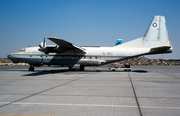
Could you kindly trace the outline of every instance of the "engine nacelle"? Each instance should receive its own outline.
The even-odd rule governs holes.
[[[53,53],[62,53],[67,51],[67,49],[65,48],[60,47],[62,48],[60,48],[56,46],[54,47],[49,46],[51,47],[47,47],[42,51],[46,54]]]

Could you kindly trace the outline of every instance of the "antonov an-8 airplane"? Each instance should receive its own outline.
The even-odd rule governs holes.
[[[30,64],[29,70],[34,72],[34,66],[51,65],[57,65],[68,66],[69,69],[73,68],[75,65],[80,67],[80,70],[84,70],[85,66],[99,66],[111,63],[116,62],[135,57],[145,55],[154,54],[171,53],[173,49],[171,43],[169,39],[165,18],[164,16],[154,16],[154,17],[151,23],[144,36],[140,38],[124,43],[120,44],[118,44],[114,45],[116,46],[110,47],[83,47],[77,46],[71,43],[64,40],[53,37],[49,37],[48,39],[58,45],[48,46],[47,47],[44,40],[43,44],[38,47],[32,47],[24,48],[18,51],[19,52],[12,53],[8,55],[8,58],[12,60],[13,63],[17,63],[21,62]]]

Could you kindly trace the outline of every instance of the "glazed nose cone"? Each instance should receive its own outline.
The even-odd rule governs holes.
[[[9,54],[6,56],[10,59],[11,58],[11,54]]]

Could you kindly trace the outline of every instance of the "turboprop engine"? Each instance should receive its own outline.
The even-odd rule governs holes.
[[[45,54],[54,53],[62,53],[67,51],[69,49],[65,48],[62,48],[61,46],[61,48],[56,45],[57,46],[51,45],[53,46],[49,45],[51,46],[46,46],[45,37],[44,40],[41,44],[42,45],[39,45],[40,48],[38,50],[45,53]]]

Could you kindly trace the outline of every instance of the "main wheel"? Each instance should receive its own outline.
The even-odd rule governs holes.
[[[80,66],[80,71],[84,71],[85,66],[81,65]]]

